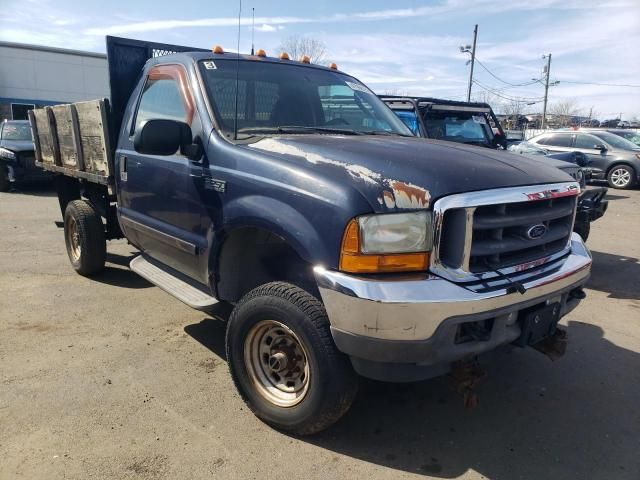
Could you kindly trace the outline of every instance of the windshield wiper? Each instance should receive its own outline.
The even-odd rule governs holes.
[[[392,132],[381,130],[368,130],[366,131],[360,131],[359,133],[366,135],[377,135],[394,136],[411,137],[415,137],[415,135],[405,134],[396,132]]]
[[[301,131],[315,131],[323,133],[332,133],[350,135],[363,135],[364,133],[354,130],[335,128],[331,127],[315,126],[308,126],[288,125],[286,126],[279,126],[275,128],[281,133],[295,133]]]
[[[268,127],[251,127],[239,129],[237,133],[254,134],[267,134],[290,133],[303,133],[310,132],[331,133],[349,135],[364,135],[361,132],[352,130],[318,126],[309,126],[287,125],[286,126]]]

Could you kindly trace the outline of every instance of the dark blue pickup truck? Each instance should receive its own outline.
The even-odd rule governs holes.
[[[124,237],[141,251],[130,268],[192,307],[208,311],[219,301],[234,305],[226,333],[227,359],[236,387],[253,412],[270,425],[302,435],[327,428],[349,409],[357,388],[357,374],[386,381],[415,381],[469,366],[474,356],[505,344],[561,349],[564,338],[557,321],[580,302],[592,259],[581,238],[572,231],[580,185],[560,170],[502,152],[415,138],[391,110],[361,82],[337,69],[264,54],[240,55],[109,37],[107,43],[112,98],[30,111],[38,165],[54,173],[70,262],[81,275],[98,275],[105,262],[106,240]]]

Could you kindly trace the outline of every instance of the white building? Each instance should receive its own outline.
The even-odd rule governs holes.
[[[26,119],[28,110],[36,107],[87,100],[109,96],[108,73],[106,55],[97,53],[6,42],[0,42],[0,121],[7,119]]]

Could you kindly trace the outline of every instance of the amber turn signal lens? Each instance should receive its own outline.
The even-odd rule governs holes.
[[[301,58],[300,62],[303,63],[309,64],[310,62],[310,57],[306,55],[303,55]]]
[[[336,70],[338,69],[337,64],[335,63],[330,63],[328,67],[331,69]]]
[[[259,49],[256,53],[257,56],[262,57],[266,57],[266,53],[264,49]]]
[[[289,54],[286,52],[282,52],[279,56],[280,59],[283,60],[290,60]]]
[[[374,255],[370,254],[358,254],[354,255],[343,253],[340,259],[340,270],[345,272],[354,273],[377,273],[404,272],[423,271],[427,270],[429,261],[429,253],[424,252],[419,253]]]
[[[218,45],[216,45],[212,50],[213,53],[216,54],[224,54],[224,51],[222,47]]]
[[[378,273],[401,272],[424,271],[428,268],[429,260],[429,252],[393,254],[364,254],[360,253],[360,237],[359,224],[356,219],[352,219],[345,230],[342,243],[339,268],[342,271],[350,273]]]

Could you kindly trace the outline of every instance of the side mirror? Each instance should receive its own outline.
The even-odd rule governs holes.
[[[607,147],[603,144],[595,144],[593,148],[600,151],[606,151],[607,149]]]
[[[178,150],[187,157],[194,160],[201,156],[201,149],[199,145],[194,145],[190,126],[183,122],[165,119],[152,119],[143,123],[141,127],[136,132],[134,138],[134,148],[136,152],[143,154],[168,156],[169,155],[174,155]]]
[[[586,155],[582,152],[576,151],[574,154],[575,163],[579,166],[581,167],[585,167],[588,163],[588,159]]]

